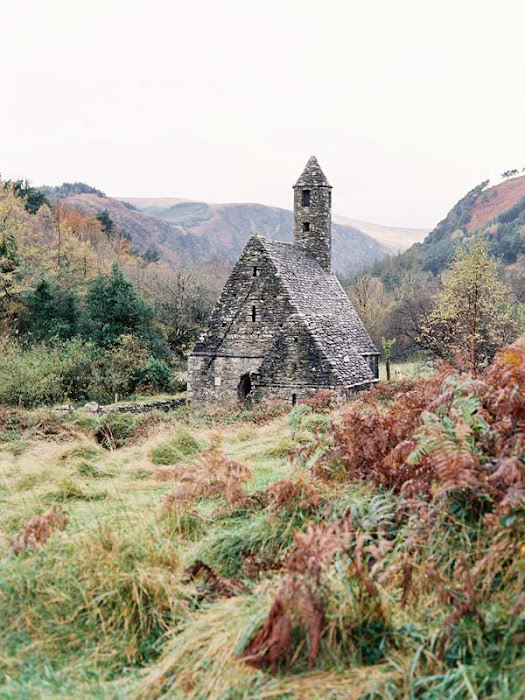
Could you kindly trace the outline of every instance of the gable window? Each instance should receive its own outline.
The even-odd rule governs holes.
[[[258,275],[258,270],[257,266],[254,266],[253,269],[253,277],[257,277]]]
[[[256,307],[254,306],[252,306],[252,310],[251,314],[252,322],[255,322],[256,320]]]
[[[310,194],[311,194],[310,190],[302,190],[302,206],[309,207],[310,205]]]
[[[303,222],[303,231],[306,232],[310,230],[310,222]]]

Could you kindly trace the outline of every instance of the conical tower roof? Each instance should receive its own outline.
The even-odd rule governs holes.
[[[293,187],[331,187],[318,162],[315,156],[311,156],[308,161],[302,173]]]

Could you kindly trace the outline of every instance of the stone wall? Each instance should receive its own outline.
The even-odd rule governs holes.
[[[117,404],[117,413],[129,413],[140,414],[158,410],[166,412],[176,409],[186,404],[186,399],[179,398],[162,401],[132,404]],[[99,415],[111,413],[115,413],[115,404],[105,405],[100,405],[95,402],[90,402],[84,405],[84,410],[88,413]],[[61,406],[55,406],[53,410],[65,411],[63,410],[71,411],[75,408],[70,405],[63,405]]]

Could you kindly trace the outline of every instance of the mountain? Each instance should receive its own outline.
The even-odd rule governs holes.
[[[457,246],[468,241],[475,234],[483,235],[488,241],[491,253],[507,265],[515,263],[520,255],[525,255],[525,176],[505,180],[489,188],[489,180],[485,181],[475,187],[455,204],[444,219],[435,227],[421,243],[417,242],[398,256],[380,261],[373,265],[372,272],[390,287],[395,284],[396,276],[393,272],[411,268],[415,261],[419,262],[424,270],[438,275],[449,265],[454,256]]]
[[[480,233],[488,239],[492,253],[506,264],[514,263],[520,254],[525,254],[525,175],[507,180],[488,188],[489,181],[484,181],[465,195],[427,237],[420,246],[421,261],[423,268],[436,274],[442,271],[452,260],[456,246],[467,240],[475,233]]]
[[[183,260],[201,262],[217,258],[235,261],[255,228],[272,240],[292,241],[293,213],[288,210],[256,204],[210,204],[185,200],[164,199],[156,200],[127,199],[119,200],[89,191],[80,193],[77,188],[70,193],[62,194],[62,199],[92,215],[106,210],[113,221],[131,235],[134,247],[143,252],[149,249],[155,249],[168,261],[174,264]],[[368,234],[346,224],[333,223],[333,250],[334,270],[342,276],[350,276],[361,268],[385,257],[391,251]]]
[[[431,229],[427,228],[418,228],[394,227],[376,224],[338,215],[333,215],[333,222],[350,226],[369,235],[378,241],[392,252],[397,253],[405,250],[415,243],[422,242]]]
[[[88,192],[70,194],[61,197],[62,200],[80,209],[88,214],[95,215],[103,211],[107,211],[110,217],[117,226],[123,229],[130,235],[134,248],[141,252],[149,250],[157,250],[167,262],[174,265],[184,260],[197,261],[211,258],[210,247],[205,239],[185,231],[181,228],[173,226],[163,219],[146,212],[140,211],[130,204],[104,195],[100,195]]]
[[[371,223],[339,215],[333,215],[333,223],[351,228],[372,237],[391,252],[398,252],[406,250],[414,243],[422,241],[429,232],[429,228],[416,228],[394,227]],[[194,200],[175,198],[119,198],[123,201],[131,203],[139,209],[159,216],[175,224],[185,225],[186,221],[186,210],[189,215],[192,209],[196,212],[200,209],[210,212],[217,208],[226,207],[243,207],[256,205],[231,204],[227,205],[205,203]]]

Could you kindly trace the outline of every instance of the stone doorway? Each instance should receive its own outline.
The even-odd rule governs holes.
[[[246,373],[247,374],[242,375],[239,382],[237,391],[239,399],[242,401],[246,401],[248,398],[252,390],[252,384],[250,374]]]

